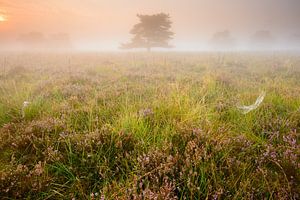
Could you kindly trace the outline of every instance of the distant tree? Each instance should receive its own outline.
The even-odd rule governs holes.
[[[224,30],[226,31],[217,32],[212,36],[211,43],[214,47],[214,48],[218,49],[225,50],[231,49],[234,45],[235,41],[231,34],[228,30]]]
[[[295,33],[291,35],[289,39],[289,42],[291,46],[297,49],[299,49],[300,47],[300,35],[299,33]]]
[[[271,33],[270,31],[266,30],[260,30],[253,34],[250,39],[251,40],[251,44],[257,46],[255,47],[264,48],[270,48],[272,47],[274,42],[274,38]]]
[[[65,33],[58,33],[56,34],[50,35],[49,40],[48,38],[49,48],[55,49],[58,49],[63,50],[70,49],[72,46],[69,34]]]
[[[46,37],[43,33],[39,32],[31,32],[24,34],[20,35],[18,39],[19,43],[23,46],[23,48],[31,50],[67,50],[71,49],[72,45],[71,42],[70,37],[68,34],[64,33],[58,33],[50,35],[46,35]]]
[[[300,33],[295,33],[291,35],[291,39],[296,39],[294,40],[300,41]]]
[[[300,34],[298,33],[294,33],[292,34],[288,37],[287,38],[286,43],[287,41],[286,45],[287,44],[289,49],[295,49],[300,50]]]
[[[20,40],[24,42],[33,43],[37,43],[44,42],[45,38],[43,33],[39,32],[29,32],[31,33],[27,33],[20,36],[19,39]]]
[[[170,46],[168,42],[170,40],[171,40],[174,34],[171,30],[170,32],[172,21],[171,23],[170,17],[168,14],[162,13],[158,13],[160,14],[150,15],[137,15],[137,16],[141,22],[135,25],[134,26],[130,32],[133,36],[131,42],[124,44],[122,44],[121,48],[123,49],[142,48],[146,48],[150,52],[151,48],[157,47],[166,48],[172,48],[171,44]]]
[[[24,47],[29,48],[40,48],[44,47],[45,43],[46,43],[46,39],[43,33],[39,32],[29,32],[31,33],[27,33],[19,36],[18,41],[22,43]]]

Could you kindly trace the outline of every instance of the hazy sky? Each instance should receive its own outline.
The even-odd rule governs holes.
[[[231,31],[234,36],[247,38],[257,30],[265,29],[270,30],[278,37],[287,37],[294,33],[300,32],[300,0],[0,0],[0,15],[5,17],[7,21],[0,21],[0,35],[2,39],[12,39],[23,33],[34,31],[42,32],[45,34],[51,34],[59,32],[69,33],[76,46],[85,48],[102,49],[117,49],[120,43],[128,41],[130,37],[129,31],[133,25],[137,22],[136,14],[154,14],[160,12],[165,12],[170,14],[173,21],[173,30],[176,34],[172,44],[181,49],[199,49],[205,45],[205,41],[209,40],[213,33],[227,29]]]

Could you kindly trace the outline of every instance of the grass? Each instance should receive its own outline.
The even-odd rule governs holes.
[[[2,199],[145,199],[300,199],[300,154],[299,150],[300,114],[300,57],[294,54],[274,53],[227,53],[221,54],[205,53],[99,54],[11,54],[1,54],[6,61],[5,71],[0,72],[0,193]],[[266,97],[259,108],[245,115],[236,106],[254,103],[261,91],[266,91]],[[29,105],[22,109],[23,101],[30,101]]]

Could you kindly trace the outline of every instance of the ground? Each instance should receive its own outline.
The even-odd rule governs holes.
[[[296,199],[300,198],[300,143],[300,55],[293,53],[237,53],[230,53],[42,53],[1,53],[0,62],[0,199],[14,199],[18,198],[37,199]],[[261,92],[266,92],[265,98],[258,108],[245,115],[237,106],[253,104]]]

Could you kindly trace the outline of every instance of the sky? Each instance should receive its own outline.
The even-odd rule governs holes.
[[[277,39],[277,41],[281,41],[293,34],[300,33],[300,0],[83,0],[0,0],[0,42],[2,42],[2,46],[10,42],[16,42],[16,38],[23,34],[34,31],[46,34],[66,33],[70,35],[74,47],[82,49],[101,50],[117,50],[121,43],[129,41],[131,36],[129,32],[133,25],[138,22],[136,14],[154,14],[162,12],[169,13],[173,22],[172,30],[175,34],[174,39],[170,42],[179,50],[200,50],[206,48],[208,42],[214,33],[220,31],[229,30],[232,36],[242,41],[246,41],[252,34],[259,30],[270,30]]]

